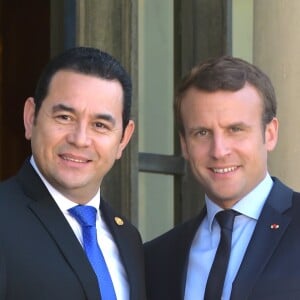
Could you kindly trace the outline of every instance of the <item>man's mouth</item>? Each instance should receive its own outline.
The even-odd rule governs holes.
[[[79,163],[86,163],[90,161],[90,160],[85,159],[81,158],[77,158],[63,155],[61,155],[61,158],[67,161],[69,161]]]
[[[212,168],[213,172],[216,173],[223,174],[235,171],[238,167],[236,166],[232,167],[220,168]]]

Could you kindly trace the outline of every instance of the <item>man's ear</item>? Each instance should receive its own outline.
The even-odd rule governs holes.
[[[266,126],[265,133],[265,143],[268,151],[273,151],[277,143],[278,138],[278,134],[279,124],[278,119],[274,117]]]
[[[34,98],[30,97],[26,99],[24,107],[23,118],[25,130],[25,138],[28,140],[30,140],[32,135],[32,129],[34,125],[35,119],[35,105]]]
[[[124,131],[121,142],[120,143],[117,155],[117,157],[115,158],[120,159],[122,155],[122,153],[123,151],[129,142],[131,138],[135,128],[135,124],[133,120],[129,120],[129,121]]]
[[[181,149],[183,157],[187,160],[189,160],[189,156],[188,154],[186,142],[184,135],[181,132],[179,135],[180,139]]]

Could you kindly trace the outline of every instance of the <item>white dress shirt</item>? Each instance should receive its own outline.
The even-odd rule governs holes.
[[[220,239],[220,227],[214,216],[222,209],[213,202],[206,196],[205,198],[207,209],[207,214],[200,225],[195,236],[190,250],[184,300],[188,300],[203,299],[207,280]],[[232,285],[241,263],[250,240],[264,204],[272,187],[273,181],[268,173],[264,180],[252,191],[231,208],[241,213],[241,215],[236,216],[235,219],[232,237],[232,247],[223,289],[222,299],[226,300],[230,299]]]
[[[121,261],[120,254],[108,227],[102,218],[99,210],[100,204],[100,187],[97,193],[86,205],[94,206],[97,210],[96,224],[98,244],[101,249],[111,276],[115,291],[118,300],[129,300],[129,289],[127,277],[125,270]],[[81,245],[83,245],[82,232],[81,226],[69,212],[68,210],[78,204],[71,201],[64,196],[51,185],[49,183],[39,171],[32,156],[30,162],[46,186],[49,192],[55,201],[68,222],[73,230]]]

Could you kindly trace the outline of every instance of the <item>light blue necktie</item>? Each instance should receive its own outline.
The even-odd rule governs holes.
[[[68,210],[71,214],[78,222],[82,228],[83,242],[85,251],[88,258],[97,276],[101,294],[102,300],[116,300],[116,297],[112,281],[104,258],[100,248],[97,241],[96,228],[96,215],[97,211],[95,207],[89,206],[78,205]]]

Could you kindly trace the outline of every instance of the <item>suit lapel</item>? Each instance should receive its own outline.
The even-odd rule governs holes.
[[[184,230],[178,235],[178,242],[176,251],[171,255],[174,255],[174,269],[172,273],[174,277],[170,280],[181,284],[174,284],[174,295],[181,295],[180,299],[184,299],[186,283],[188,267],[190,250],[196,233],[207,212],[206,206],[204,207],[199,215],[186,223],[186,226],[183,226]]]
[[[141,290],[141,287],[144,286],[144,271],[143,267],[144,263],[142,253],[143,253],[142,246],[142,241],[137,234],[133,239],[132,229],[133,231],[132,225],[128,223],[128,221],[117,216],[107,203],[102,199],[101,200],[100,208],[102,215],[114,238],[116,244],[118,248],[123,265],[126,272],[129,285],[130,289],[130,299],[138,299],[138,294],[137,289]],[[137,243],[139,243],[141,247],[137,247]],[[135,239],[138,238],[139,240]]]
[[[277,180],[275,179],[274,185],[267,200],[259,218],[257,224],[238,272],[236,278],[233,283],[231,298],[238,300],[247,299],[254,285],[256,280],[264,269],[266,265],[284,234],[291,220],[289,216],[287,216],[282,213],[291,206],[292,200],[292,190],[285,186]]]
[[[67,262],[68,262],[81,283],[84,291],[85,291],[87,299],[100,299],[100,295],[97,280],[82,248],[71,228],[39,177],[28,162],[26,162],[18,175],[18,180],[23,187],[27,196],[35,201],[29,202],[28,206],[51,237],[61,252]]]

